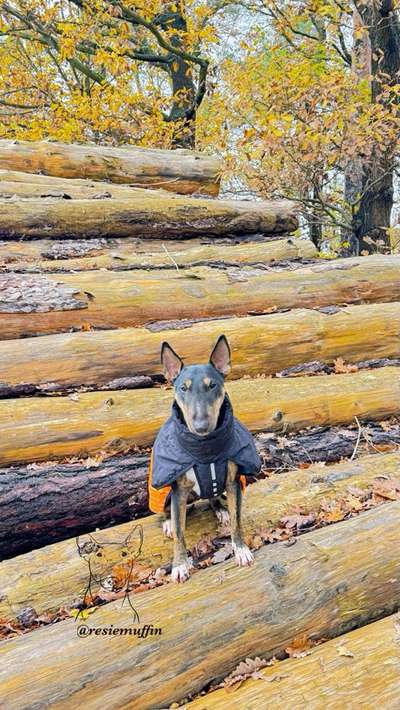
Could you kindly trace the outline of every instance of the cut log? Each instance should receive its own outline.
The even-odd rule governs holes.
[[[369,421],[362,425],[360,439],[360,430],[355,422],[352,426],[331,427],[327,428],[317,427],[312,428],[303,433],[295,433],[283,436],[276,433],[257,434],[256,441],[257,445],[262,454],[265,468],[271,470],[287,470],[296,466],[318,462],[333,463],[352,456],[355,451],[357,456],[363,453],[386,452],[392,450],[400,451],[400,422],[393,418],[389,421],[375,422]]]
[[[85,628],[79,632],[75,620],[67,620],[2,644],[2,661],[0,674],[0,695],[7,710],[19,710],[23,707],[53,706],[58,708],[97,707],[106,703],[113,708],[128,707],[137,710],[166,707],[191,693],[199,691],[211,681],[226,676],[244,658],[256,656],[270,657],[288,647],[295,637],[305,634],[327,638],[345,633],[360,625],[397,611],[400,592],[400,502],[386,503],[384,517],[381,509],[371,510],[351,520],[313,532],[298,539],[296,545],[288,547],[280,543],[258,550],[253,568],[237,568],[231,560],[214,568],[199,571],[184,585],[170,584],[134,597],[134,604],[140,619],[140,625],[135,624],[132,609],[118,601],[99,608],[83,624]],[[134,638],[122,628],[143,629],[146,624],[162,632]],[[87,631],[87,638],[78,637]]]
[[[243,523],[245,534],[253,534],[262,528],[276,526],[283,517],[300,508],[306,513],[317,512],[321,501],[332,502],[344,496],[348,488],[368,490],[377,476],[400,480],[400,453],[361,457],[358,461],[340,463],[331,467],[315,464],[311,467],[274,475],[247,488],[243,505]],[[3,561],[0,567],[0,618],[14,618],[31,606],[39,615],[47,610],[56,611],[62,606],[82,601],[88,574],[87,562],[79,556],[76,539],[70,539]],[[140,521],[143,531],[143,545],[139,561],[154,568],[170,562],[172,555],[172,542],[162,537],[161,516],[152,515]],[[215,515],[201,503],[188,517],[186,540],[189,550],[210,534],[213,538],[218,533]],[[70,478],[67,482],[64,466],[61,470],[60,481],[66,496],[70,496],[70,510],[75,510],[75,505],[83,508],[78,496],[87,501],[89,509],[93,501],[90,493],[95,477],[93,469],[82,473],[75,489]],[[113,545],[126,539],[135,523],[130,522],[92,533],[93,537],[102,547],[106,560]],[[21,514],[15,513],[24,506],[10,494],[9,519],[5,525],[9,533],[11,548],[18,536],[10,532],[13,524],[22,537]],[[46,477],[46,470],[29,471],[23,499],[29,501],[37,484],[40,493],[40,476]],[[57,506],[57,468],[48,481],[48,510],[55,517]],[[34,518],[26,521],[26,535],[35,535]],[[99,477],[113,472],[110,466],[100,468]],[[64,526],[63,515],[64,507],[59,507],[60,525]],[[95,595],[99,588],[94,582],[92,591]],[[128,470],[130,460],[126,459],[125,474]],[[6,540],[2,530],[2,550]],[[80,545],[90,538],[83,536]]]
[[[400,668],[399,634],[400,630],[400,615],[393,615],[329,641],[307,652],[306,657],[291,658],[271,667],[260,670],[257,680],[250,679],[238,688],[232,685],[200,697],[184,706],[188,710],[241,710],[259,710],[263,708],[289,708],[296,710],[323,707],[327,710],[333,710],[339,706],[345,708],[379,708],[395,710],[398,705],[400,690],[399,680]]]
[[[339,356],[352,363],[372,358],[398,357],[400,351],[400,303],[348,307],[331,315],[311,310],[295,310],[287,313],[209,321],[200,323],[174,322],[162,332],[152,332],[146,328],[130,328],[113,331],[62,334],[0,342],[0,397],[43,392],[61,392],[83,386],[91,389],[101,387],[115,388],[119,379],[122,387],[137,386],[142,378],[161,376],[159,353],[161,339],[169,341],[186,362],[202,362],[219,335],[223,332],[229,339],[233,356],[233,378],[263,374],[273,374],[291,366],[316,360],[322,363],[331,363]]]
[[[9,198],[19,198],[30,199],[35,198],[82,199],[108,199],[113,198],[128,199],[135,198],[146,199],[158,196],[171,198],[178,197],[174,193],[161,189],[149,189],[127,185],[113,184],[109,182],[84,179],[67,179],[14,171],[0,170],[0,199]]]
[[[1,288],[0,315],[0,339],[67,331],[71,329],[114,328],[140,325],[150,321],[209,318],[217,316],[256,314],[291,308],[312,308],[348,303],[390,302],[400,300],[400,256],[377,255],[336,261],[305,267],[292,271],[266,273],[262,268],[218,270],[202,267],[180,272],[161,271],[109,272],[95,271],[62,275],[35,275],[1,274],[0,279]]]
[[[144,454],[129,454],[110,458],[104,461],[95,459],[78,463],[47,464],[22,467],[0,468],[0,509],[2,513],[0,525],[0,560],[24,553],[30,550],[89,531],[99,526],[112,525],[130,520],[138,515],[148,514],[147,499],[147,484],[148,456]]]
[[[93,392],[66,397],[22,398],[14,400],[10,417],[10,403],[6,400],[0,401],[0,464],[8,464],[59,459],[68,456],[83,455],[106,450],[111,453],[123,450],[130,446],[146,446],[152,443],[158,430],[169,415],[173,392],[157,389],[144,390]],[[269,430],[284,432],[317,425],[326,426],[353,422],[355,415],[360,419],[383,419],[400,413],[400,368],[384,367],[376,370],[326,377],[301,377],[294,379],[266,379],[240,380],[226,385],[236,414],[253,432]]]
[[[51,463],[40,465],[16,466],[6,469],[0,469],[0,512],[4,508],[0,530],[0,558],[11,557],[101,526],[124,522],[149,513],[147,505],[147,484],[148,456],[144,454],[126,454],[103,459],[85,460],[74,463]],[[336,462],[354,452],[358,454],[379,451],[400,450],[400,425],[396,423],[381,425],[370,422],[362,428],[363,435],[360,441],[357,427],[349,428],[339,427],[293,435],[261,434],[256,437],[256,444],[262,456],[265,468],[271,470],[282,470],[313,462]],[[87,491],[87,495],[82,496],[82,490]]]
[[[288,238],[254,242],[234,240],[223,240],[211,243],[202,243],[200,239],[182,240],[168,240],[168,246],[159,240],[143,240],[125,238],[117,240],[64,240],[60,241],[48,240],[38,240],[26,242],[9,241],[0,243],[0,270],[22,273],[62,272],[106,269],[122,271],[147,268],[175,269],[183,267],[214,264],[220,266],[251,265],[281,263],[290,260],[314,259],[318,255],[315,247],[309,239]]]
[[[140,196],[100,200],[86,199],[67,200],[44,198],[14,201],[0,199],[0,239],[30,238],[73,239],[90,238],[147,237],[164,239],[172,237],[177,239],[204,235],[223,236],[261,233],[274,235],[293,231],[298,226],[295,204],[286,200],[253,202],[203,199],[181,196],[165,196],[157,194],[144,199]]]
[[[218,158],[188,150],[167,150],[143,148],[133,146],[115,147],[92,145],[65,144],[50,142],[34,142],[7,140],[0,140],[0,169],[30,173],[36,173],[65,178],[82,178],[94,180],[106,180],[113,183],[127,184],[132,183],[137,187],[156,187],[183,194],[197,192],[217,196],[219,189],[221,162]]]

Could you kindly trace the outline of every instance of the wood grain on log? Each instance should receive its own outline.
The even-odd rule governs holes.
[[[169,415],[173,392],[157,389],[142,390],[92,392],[64,397],[20,398],[13,401],[11,411],[9,400],[0,401],[0,464],[8,464],[59,459],[66,456],[83,455],[106,450],[114,453],[130,446],[146,446],[152,443],[158,430]],[[333,425],[353,422],[355,415],[360,419],[382,419],[400,413],[400,368],[384,367],[376,370],[324,377],[305,377],[281,379],[247,379],[228,383],[227,388],[236,414],[253,432],[268,431],[293,431],[315,425]]]
[[[175,194],[163,189],[149,189],[127,185],[115,184],[109,182],[83,179],[68,179],[8,170],[0,170],[0,198],[22,198],[26,199],[50,197],[62,199],[103,199],[122,198],[129,199],[133,197],[145,199],[157,196],[173,198]]]
[[[123,271],[142,268],[151,269],[158,268],[173,269],[190,266],[213,264],[230,266],[246,264],[267,264],[291,260],[314,259],[317,255],[316,248],[309,239],[288,238],[259,241],[255,242],[234,240],[224,240],[205,243],[198,239],[176,241],[169,239],[167,245],[159,240],[143,240],[126,238],[115,240],[38,240],[26,242],[9,241],[0,243],[0,270],[22,273],[83,271],[87,270],[106,269]]]
[[[219,190],[221,162],[218,158],[188,150],[165,150],[144,148],[132,146],[114,147],[91,145],[64,144],[51,142],[34,142],[7,140],[0,140],[0,168],[13,171],[21,171],[27,173],[39,173],[51,176],[66,178],[82,178],[96,180],[106,180],[119,184],[133,183],[138,187],[157,187],[174,192],[185,194],[196,192],[204,194],[217,195]]]
[[[328,467],[316,463],[310,467],[273,475],[246,488],[243,506],[243,522],[245,534],[253,534],[262,527],[276,526],[281,518],[300,508],[306,513],[316,512],[322,500],[333,501],[345,495],[348,487],[368,489],[376,476],[399,479],[400,453],[367,456]],[[13,618],[31,606],[40,614],[47,610],[55,611],[62,606],[81,599],[89,577],[87,563],[79,556],[76,540],[71,539],[50,545],[4,561],[0,564],[0,617]],[[62,519],[64,508],[58,508],[57,474],[59,469],[62,489],[71,499],[71,511],[77,506],[78,496],[87,503],[89,510],[95,500],[91,493],[92,486],[96,481],[96,469],[82,470],[74,489],[74,478],[66,475],[67,466],[60,466],[47,480],[49,521],[59,511],[61,525],[65,525]],[[140,561],[154,568],[171,561],[173,543],[162,536],[160,516],[152,515],[140,521],[143,529],[143,544]],[[186,539],[189,550],[207,535],[216,536],[217,530],[215,515],[201,503],[188,517]],[[114,544],[125,539],[134,525],[133,521],[92,533],[95,539],[107,550]],[[41,492],[40,476],[46,479],[47,474],[45,470],[27,471],[27,484],[22,497],[29,500],[37,487],[39,497]],[[15,529],[24,532],[14,512],[22,508],[21,500],[10,494],[10,519],[2,541],[3,550],[8,531],[15,523]],[[124,474],[129,470],[130,461],[134,460],[134,476],[139,472],[139,459],[125,457]],[[99,467],[99,478],[112,472],[112,462]],[[26,521],[27,534],[35,535],[34,518]],[[11,546],[16,538],[10,534]],[[79,509],[83,509],[83,504],[78,502]],[[70,471],[74,472],[74,465],[70,465]]]
[[[0,200],[0,239],[29,238],[76,239],[89,238],[147,237],[163,239],[208,235],[279,234],[290,232],[298,227],[295,204],[286,200],[253,202],[203,199],[183,196],[161,196],[157,194],[144,199],[140,196],[98,200],[89,199],[69,200],[46,198],[12,201],[4,199]]]
[[[199,698],[185,705],[186,710],[239,710],[259,710],[263,708],[290,708],[294,710],[316,710],[323,707],[327,710],[335,710],[339,705],[343,708],[381,708],[386,710],[398,708],[399,698],[400,652],[399,647],[400,615],[392,615],[386,618],[345,634],[338,639],[333,639],[308,651],[306,657],[290,658],[276,665],[260,670],[258,680],[250,679],[238,688],[220,689]]]
[[[135,626],[131,609],[119,601],[100,607],[85,623],[87,627],[100,630],[84,638],[77,637],[77,621],[67,620],[2,644],[2,661],[0,673],[0,697],[8,710],[46,706],[62,708],[103,706],[106,699],[109,708],[129,707],[133,710],[163,707],[201,689],[214,679],[226,676],[243,658],[257,656],[271,657],[289,646],[294,637],[309,633],[316,637],[334,637],[397,610],[400,593],[400,502],[385,504],[385,516],[380,508],[366,512],[351,520],[315,531],[298,539],[296,545],[288,547],[280,543],[258,550],[254,567],[238,569],[232,561],[198,572],[184,585],[171,584],[135,596],[134,603],[142,625],[149,624],[161,630],[161,635],[149,635],[145,638],[132,637],[128,633],[114,634],[111,629]],[[111,628],[110,637],[101,636],[103,627]]]
[[[0,339],[65,331],[74,328],[114,328],[140,325],[150,321],[205,318],[220,316],[253,314],[288,308],[312,308],[347,303],[364,303],[400,300],[400,256],[377,256],[338,260],[306,267],[290,272],[267,272],[257,268],[217,270],[204,267],[179,272],[161,271],[109,272],[95,271],[61,275],[35,275],[1,274],[0,281],[2,291],[0,305]]]
[[[113,389],[113,380],[130,377],[135,385],[135,378],[162,375],[159,354],[161,340],[168,340],[187,363],[201,362],[205,360],[218,336],[223,332],[228,337],[233,355],[233,378],[263,374],[273,374],[291,366],[317,360],[323,363],[331,363],[339,356],[350,362],[356,362],[373,357],[396,357],[400,351],[400,303],[347,307],[330,315],[312,310],[294,310],[288,313],[217,320],[202,323],[178,322],[159,332],[152,332],[146,328],[131,328],[108,331],[71,333],[4,341],[0,343],[0,397],[26,393],[63,391],[83,386],[92,388],[102,386]]]

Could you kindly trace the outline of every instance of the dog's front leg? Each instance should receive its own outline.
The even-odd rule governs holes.
[[[189,570],[190,568],[184,534],[185,534],[187,503],[189,493],[191,489],[187,484],[184,476],[177,480],[172,489],[171,498],[171,520],[172,534],[174,542],[174,552],[171,576],[173,581],[178,582],[184,582],[189,578],[190,574]]]
[[[241,510],[242,494],[237,465],[229,460],[228,467],[226,485],[226,491],[228,507],[231,524],[231,529],[232,545],[235,556],[236,562],[239,566],[246,566],[250,565],[254,562],[254,558],[248,546],[244,543],[241,525]]]

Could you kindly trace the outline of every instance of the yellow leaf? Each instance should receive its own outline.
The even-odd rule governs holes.
[[[76,608],[74,608],[70,609],[70,616],[74,618],[76,620],[78,619],[85,620],[93,613],[97,610],[97,607],[93,607],[89,608],[80,610]]]

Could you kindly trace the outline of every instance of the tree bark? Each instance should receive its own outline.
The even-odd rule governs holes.
[[[170,62],[168,68],[170,74],[173,100],[170,114],[165,118],[174,124],[172,140],[172,146],[194,149],[196,141],[196,114],[197,108],[204,95],[207,70],[207,62],[204,63],[205,73],[200,69],[199,86],[196,93],[193,75],[193,65],[177,55],[169,54]],[[188,30],[185,9],[185,3],[181,0],[173,4],[167,2],[165,12],[159,17],[159,22],[163,29],[169,32],[170,43],[179,50],[186,51],[185,40]]]
[[[0,509],[2,513],[0,527],[0,559],[11,557],[54,542],[87,532],[93,529],[127,521],[139,515],[148,514],[147,499],[147,480],[148,458],[147,454],[129,454],[102,461],[92,461],[77,463],[48,464],[44,466],[15,467],[7,469],[0,469]]]
[[[172,322],[153,332],[147,328],[127,328],[109,331],[71,333],[13,340],[0,342],[0,398],[26,394],[65,392],[81,388],[125,389],[151,385],[159,380],[162,373],[159,355],[161,339],[169,341],[186,362],[200,362],[223,331],[229,340],[233,354],[233,366],[232,377],[236,379],[246,376],[271,375],[294,366],[317,361],[320,368],[341,356],[346,362],[355,363],[373,358],[396,358],[400,351],[400,306],[397,302],[392,304],[377,304],[348,307],[330,314],[312,310],[295,310],[288,313],[212,320],[199,323],[184,321]]]
[[[55,705],[59,708],[99,705],[107,697],[110,707],[150,708],[164,707],[204,688],[210,681],[227,676],[243,658],[260,656],[268,658],[280,653],[298,636],[312,634],[316,638],[330,638],[347,632],[360,625],[397,611],[400,592],[400,501],[385,504],[385,516],[378,507],[343,523],[318,530],[299,538],[295,545],[287,547],[282,543],[257,550],[255,565],[247,569],[239,568],[231,561],[198,572],[184,586],[169,584],[148,593],[136,594],[133,601],[142,626],[148,623],[161,630],[162,634],[134,640],[127,634],[114,634],[111,641],[93,633],[85,639],[77,637],[77,623],[72,619],[6,642],[3,649],[0,688],[1,698],[8,710],[20,710],[21,706]],[[87,627],[105,627],[120,628],[135,625],[131,608],[116,601],[99,608],[85,623]]]
[[[92,392],[67,397],[19,398],[14,401],[10,418],[10,404],[7,400],[0,401],[0,463],[4,465],[36,461],[50,461],[68,456],[83,456],[106,451],[113,453],[126,451],[127,447],[151,445],[159,429],[169,415],[172,402],[172,392],[159,389],[147,390]],[[267,431],[297,431],[308,426],[329,426],[351,423],[356,415],[359,420],[376,420],[400,414],[400,368],[384,367],[379,369],[329,377],[304,377],[268,380],[260,378],[241,380],[227,384],[227,391],[231,398],[236,416],[254,432]]]
[[[0,520],[0,559],[8,558],[102,527],[125,522],[150,513],[147,506],[147,473],[149,458],[147,454],[126,454],[103,460],[92,460],[75,463],[51,463],[40,466],[17,466],[0,470]],[[256,443],[267,469],[285,469],[313,462],[335,462],[354,453],[396,450],[400,443],[400,426],[369,422],[363,429],[364,434],[357,446],[358,428],[329,428],[291,436],[271,433],[257,436]],[[373,459],[370,466],[363,461],[333,469],[325,469],[317,487],[311,484],[312,473],[290,473],[289,479],[282,474],[258,483],[254,490],[258,492],[254,499],[252,486],[246,495],[252,514],[250,522],[248,507],[245,503],[245,522],[247,532],[254,532],[256,523],[261,524],[265,511],[262,504],[258,512],[259,494],[268,495],[267,518],[274,514],[274,524],[280,518],[274,507],[280,500],[285,507],[281,515],[289,512],[293,499],[293,490],[298,504],[316,505],[317,497],[338,494],[354,475],[353,485],[367,484],[376,469]],[[216,525],[212,516],[201,516],[199,524],[190,522],[189,544],[194,544],[202,533],[216,535]],[[379,475],[393,471],[392,462],[400,460],[386,455]],[[111,538],[113,534],[118,538],[118,530],[111,528],[105,536]],[[167,562],[169,552],[164,545],[163,561]],[[152,549],[158,549],[157,542],[152,540]],[[146,533],[146,550],[150,550]],[[342,470],[346,470],[346,476],[342,477]]]
[[[93,180],[105,180],[115,183],[128,184],[132,183],[137,187],[155,187],[183,194],[197,192],[207,195],[218,195],[220,178],[221,162],[218,158],[186,150],[168,150],[143,148],[132,146],[115,147],[92,145],[65,144],[50,142],[30,142],[6,140],[0,140],[0,169],[36,173],[65,178],[87,178]]]
[[[345,251],[352,254],[363,253],[390,252],[391,247],[388,232],[393,204],[393,182],[396,154],[397,136],[384,142],[381,138],[365,156],[358,156],[352,160],[346,170],[345,200],[352,206],[352,228]],[[387,89],[399,84],[400,56],[400,25],[393,0],[385,0],[375,2],[356,2],[354,13],[354,31],[359,33],[364,27],[364,36],[355,37],[354,44],[353,65],[355,75],[363,79],[371,78],[371,103],[389,108],[391,100],[395,106],[399,104],[398,97],[387,94]]]
[[[310,240],[293,238],[263,239],[259,241],[248,241],[248,238],[226,238],[220,240],[195,238],[188,240],[168,240],[168,247],[161,240],[117,239],[64,240],[60,241],[51,240],[15,241],[0,242],[0,268],[2,272],[33,273],[80,271],[103,269],[118,271],[161,268],[172,270],[184,267],[205,265],[230,266],[269,264],[281,266],[280,262],[295,261],[311,260],[317,257],[316,249]]]
[[[365,303],[400,300],[400,256],[377,255],[317,264],[289,271],[267,273],[261,267],[244,270],[200,267],[189,271],[159,271],[111,272],[93,271],[61,275],[34,275],[4,274],[0,276],[2,289],[0,305],[0,339],[5,339],[64,332],[72,329],[115,328],[137,326],[160,320],[199,319],[233,315],[259,315],[281,309],[326,307],[335,304]]]
[[[343,635],[338,639],[330,640],[315,648],[303,658],[294,657],[260,671],[257,680],[250,678],[241,686],[228,694],[229,688],[219,689],[184,705],[187,710],[226,710],[228,697],[230,710],[258,710],[262,708],[314,708],[317,699],[324,698],[324,707],[333,710],[339,697],[342,708],[372,707],[395,708],[398,702],[400,665],[398,637],[400,620],[398,615],[391,616]]]
[[[147,237],[163,239],[173,238],[177,239],[203,235],[225,236],[261,233],[275,235],[293,231],[297,225],[296,209],[294,203],[285,200],[257,202],[210,200],[180,196],[166,197],[157,193],[154,197],[104,200],[70,200],[38,199],[22,200],[17,203],[0,199],[0,239],[30,238],[74,239],[89,238]]]

